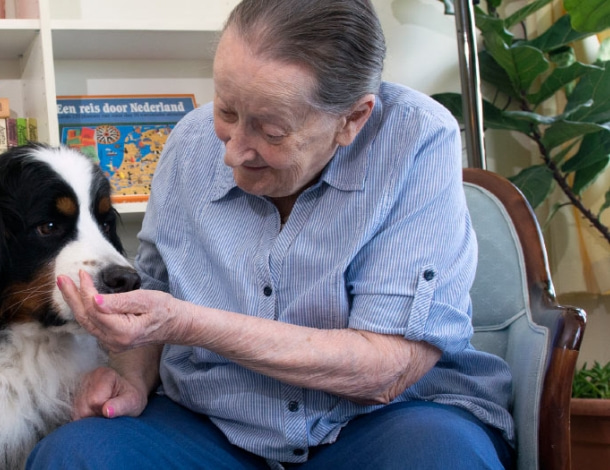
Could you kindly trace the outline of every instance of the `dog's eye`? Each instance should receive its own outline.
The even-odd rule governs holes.
[[[49,236],[55,234],[59,231],[59,226],[53,222],[47,222],[36,227],[36,230],[38,234],[44,237],[45,236]]]
[[[106,234],[110,233],[111,229],[111,224],[108,222],[103,222],[100,224],[100,228],[103,233]]]

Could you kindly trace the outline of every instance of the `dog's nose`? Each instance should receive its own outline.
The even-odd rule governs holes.
[[[98,290],[103,293],[116,293],[132,291],[140,288],[141,283],[141,279],[137,272],[133,268],[117,265],[112,265],[103,269],[100,274],[101,285],[98,286]]]

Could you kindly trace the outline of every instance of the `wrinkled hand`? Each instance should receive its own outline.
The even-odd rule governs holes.
[[[64,299],[71,309],[77,322],[91,334],[96,337],[104,348],[115,353],[146,345],[173,342],[180,338],[180,322],[176,315],[176,309],[169,308],[175,298],[161,291],[139,290],[124,293],[100,295],[94,286],[93,280],[88,273],[81,271],[79,275],[80,279],[80,290],[68,276],[58,276],[57,283]]]
[[[141,414],[147,403],[148,395],[145,389],[139,389],[113,369],[106,367],[101,367],[94,370],[85,376],[75,397],[72,412],[72,420],[93,416],[103,416],[110,418],[121,416],[137,416]]]

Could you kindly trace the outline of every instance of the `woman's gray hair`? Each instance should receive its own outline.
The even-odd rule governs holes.
[[[305,66],[314,74],[318,85],[311,105],[325,113],[342,114],[348,111],[357,100],[369,93],[378,94],[386,49],[384,35],[378,18],[370,0],[243,0],[234,9],[228,19],[224,30],[231,28],[252,48],[254,54],[277,61]]]

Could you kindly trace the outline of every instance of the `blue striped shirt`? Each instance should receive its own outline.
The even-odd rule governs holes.
[[[304,191],[297,200],[283,229],[278,211],[268,199],[245,193],[235,185],[231,169],[223,164],[224,146],[214,133],[211,104],[192,111],[173,129],[157,169],[140,239],[141,245],[136,262],[146,288],[159,289],[196,304],[289,323],[327,329],[352,328],[403,336],[408,340],[429,342],[444,352],[440,362],[416,384],[406,390],[397,400],[430,400],[467,409],[484,422],[502,430],[509,441],[513,439],[512,421],[508,410],[512,383],[507,365],[500,359],[470,347],[472,331],[469,291],[475,274],[477,252],[461,182],[461,145],[458,125],[449,113],[428,97],[402,86],[384,83],[370,118],[351,146],[339,148],[316,184]],[[379,407],[359,405],[328,393],[291,386],[244,368],[204,348],[169,345],[164,348],[161,367],[162,392],[191,410],[208,415],[232,443],[274,462],[303,462],[311,446],[334,442],[348,420]]]

